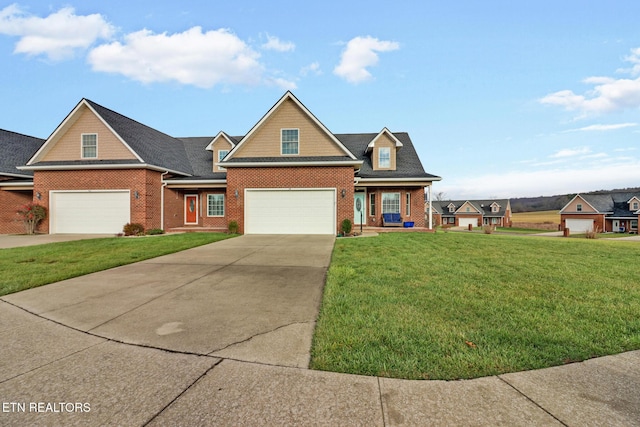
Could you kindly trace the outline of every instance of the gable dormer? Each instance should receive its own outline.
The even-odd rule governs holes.
[[[640,210],[640,198],[636,197],[638,196],[633,196],[628,202],[629,206],[629,210],[633,212],[636,212]]]
[[[458,210],[457,209],[456,213],[463,213],[461,214],[468,213],[480,213],[480,212],[471,202],[467,201],[466,202],[462,204]]]
[[[265,158],[269,159],[280,158],[299,158],[346,157],[352,160],[356,160],[355,156],[290,92],[287,92],[267,113],[241,140],[230,152],[225,160]]]
[[[450,203],[447,207],[449,213],[454,213],[456,210],[455,204],[454,203]]]
[[[377,134],[367,146],[366,153],[370,153],[373,170],[388,170],[392,171],[396,170],[396,165],[397,151],[404,145],[385,127],[381,132]]]
[[[218,134],[206,148],[206,150],[211,151],[213,156],[213,172],[224,172],[227,170],[219,165],[219,164],[235,146],[235,144],[232,140],[226,133],[221,131]]]
[[[492,213],[497,213],[499,212],[501,207],[497,202],[493,202],[490,206],[490,209]]]
[[[83,99],[66,118],[36,153],[28,164],[32,164],[36,162],[62,161],[126,160],[141,160],[135,153],[104,120],[92,107],[90,103]]]

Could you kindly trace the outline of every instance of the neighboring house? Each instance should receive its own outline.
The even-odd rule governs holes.
[[[511,225],[511,209],[509,199],[502,199],[498,200],[470,200],[448,201],[433,201],[433,214],[436,225],[446,225],[466,227],[470,226],[477,227],[485,225],[491,225],[499,227],[506,227]],[[429,206],[427,201],[424,208],[428,211]]]
[[[561,226],[573,233],[581,233],[596,230],[603,232],[638,232],[638,221],[640,214],[640,193],[618,192],[614,192],[606,194],[578,194],[560,211],[561,219]]]
[[[44,142],[45,140],[0,129],[0,233],[21,233],[25,231],[22,221],[16,211],[33,200],[33,173],[29,171],[23,171],[16,168],[20,165],[24,165]]]
[[[86,99],[82,100],[32,156],[16,164],[25,181],[24,191],[49,209],[49,217],[39,231],[51,233],[118,233],[127,222],[141,223],[145,228],[208,230],[226,230],[230,221],[237,221],[240,233],[269,234],[295,233],[314,234],[336,234],[343,219],[350,219],[357,225],[382,226],[382,213],[400,213],[405,221],[414,223],[416,227],[425,227],[424,192],[440,177],[425,173],[408,133],[392,132],[385,127],[378,133],[332,134],[291,92],[287,92],[244,136],[233,136],[221,131],[214,137],[174,138]],[[4,224],[0,224],[0,233],[7,233]]]

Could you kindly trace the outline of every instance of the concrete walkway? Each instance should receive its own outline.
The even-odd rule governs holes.
[[[224,425],[340,425],[386,426],[415,425],[572,425],[640,426],[640,350],[554,368],[462,381],[408,381],[307,370],[309,346],[333,243],[331,236],[245,236],[3,297],[0,304],[0,425],[128,425]]]

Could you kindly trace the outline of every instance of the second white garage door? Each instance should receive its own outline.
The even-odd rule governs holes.
[[[472,227],[476,227],[478,223],[478,220],[475,218],[459,218],[459,226],[462,227],[466,228],[470,225],[472,225]]]
[[[336,189],[281,189],[275,190],[247,189],[245,195],[245,234],[336,234]]]
[[[582,233],[593,230],[593,219],[566,219],[565,227],[569,229],[571,233]]]
[[[55,191],[51,193],[50,213],[51,217],[51,233],[96,234],[109,234],[122,232],[124,225],[130,221],[130,194],[128,190],[121,191],[81,191],[59,192]]]

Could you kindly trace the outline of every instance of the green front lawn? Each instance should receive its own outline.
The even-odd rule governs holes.
[[[636,242],[542,238],[468,233],[387,233],[374,238],[341,239],[336,242],[312,348],[311,368],[322,370],[413,379],[450,379],[471,378],[552,366],[640,348],[640,244]]]
[[[105,238],[65,242],[7,249],[0,249],[0,296],[74,277],[167,254],[225,239],[232,236],[220,233],[189,233],[183,234],[128,238]]]

